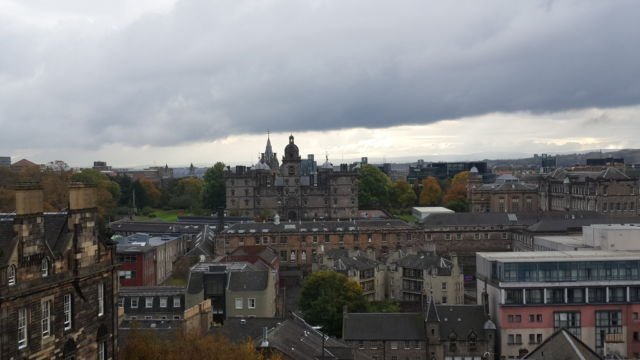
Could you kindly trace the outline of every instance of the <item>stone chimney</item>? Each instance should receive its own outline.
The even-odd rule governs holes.
[[[16,210],[16,215],[42,214],[43,210],[43,192],[41,187],[36,184],[22,184],[16,186],[15,190]]]
[[[82,184],[78,183],[74,183],[69,186],[69,210],[76,210],[91,209],[96,207],[97,192],[95,186]]]

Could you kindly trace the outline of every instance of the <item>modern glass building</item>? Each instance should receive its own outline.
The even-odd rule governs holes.
[[[478,298],[488,303],[490,314],[499,327],[500,352],[505,359],[516,359],[531,351],[542,341],[561,328],[566,328],[599,353],[615,351],[626,357],[639,358],[640,351],[640,252],[587,250],[582,251],[509,252],[505,253],[478,253],[476,258],[478,286]]]

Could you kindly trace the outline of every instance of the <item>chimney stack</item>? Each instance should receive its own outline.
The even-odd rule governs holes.
[[[79,210],[95,208],[97,195],[96,187],[92,185],[87,185],[79,183],[72,183],[69,187],[69,210]]]
[[[43,192],[41,187],[37,184],[22,184],[15,187],[16,215],[21,216],[19,215],[41,214],[43,211]]]

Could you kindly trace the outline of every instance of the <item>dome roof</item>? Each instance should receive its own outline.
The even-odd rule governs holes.
[[[253,169],[256,170],[270,170],[270,168],[267,164],[262,162],[263,161],[260,161],[254,165]]]
[[[328,155],[326,155],[326,157],[325,161],[321,167],[323,169],[333,169],[333,164],[329,162],[328,157]]]
[[[299,151],[298,147],[294,143],[294,139],[293,135],[290,135],[289,139],[289,143],[285,148],[285,156],[284,156],[286,160],[298,160],[300,159],[299,155]]]
[[[477,167],[474,166],[470,169],[470,173],[476,174],[480,172],[478,170]]]

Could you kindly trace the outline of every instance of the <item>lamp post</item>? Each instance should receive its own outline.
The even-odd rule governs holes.
[[[323,328],[320,326],[312,326],[313,329],[317,331],[321,336],[322,340],[321,355],[321,360],[323,360],[325,359],[324,355],[325,351],[325,336],[320,330]]]

